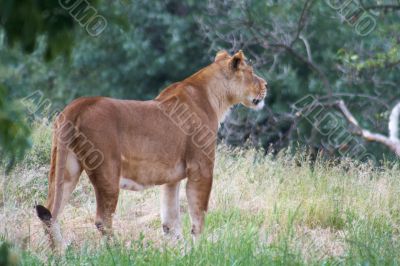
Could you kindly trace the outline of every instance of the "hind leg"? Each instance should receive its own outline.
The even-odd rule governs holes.
[[[57,248],[62,249],[63,245],[63,241],[58,222],[58,218],[61,214],[79,180],[79,178],[82,172],[82,168],[78,160],[75,155],[71,151],[68,154],[65,173],[64,174],[64,181],[62,186],[63,190],[62,195],[62,199],[60,205],[58,209],[54,209],[54,199],[55,181],[54,176],[50,176],[49,181],[49,192],[46,205],[47,209],[41,206],[37,206],[37,212],[39,217],[44,223],[45,232],[49,237],[52,248]]]
[[[119,177],[117,167],[108,167],[104,166],[95,173],[91,173],[89,177],[94,187],[95,191],[96,199],[96,203],[97,207],[96,212],[95,224],[97,228],[103,235],[110,236],[112,235],[112,217],[115,212],[118,200],[119,192]]]
[[[160,201],[161,209],[161,218],[162,228],[165,235],[171,235],[177,238],[177,239],[181,238],[182,234],[181,223],[180,219],[179,196],[179,190],[180,182],[175,182],[177,183],[166,184],[162,186],[161,191],[161,203]]]
[[[95,187],[97,208],[96,213],[95,224],[97,228],[103,235],[110,236],[112,235],[112,217],[115,212],[118,200],[119,192],[119,188],[107,188],[99,186]]]

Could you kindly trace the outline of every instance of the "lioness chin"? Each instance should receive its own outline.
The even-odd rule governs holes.
[[[183,81],[173,84],[161,92],[156,99],[148,101],[120,100],[101,97],[81,98],[70,103],[56,119],[54,126],[50,172],[48,179],[48,194],[46,206],[36,205],[37,214],[43,222],[53,247],[62,247],[63,243],[57,219],[68,201],[84,169],[94,187],[97,206],[95,225],[104,235],[110,235],[112,231],[112,216],[116,209],[120,189],[139,191],[154,185],[162,185],[161,208],[162,229],[164,233],[177,236],[181,236],[181,226],[178,197],[180,181],[187,178],[186,191],[192,226],[191,232],[195,238],[202,232],[212,184],[216,138],[219,123],[229,108],[238,103],[256,109],[262,108],[266,91],[266,81],[255,75],[251,66],[247,64],[242,50],[231,56],[223,50],[216,55],[214,62]]]

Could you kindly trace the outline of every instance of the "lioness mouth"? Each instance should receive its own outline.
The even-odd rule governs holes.
[[[264,101],[265,95],[264,93],[261,93],[256,96],[256,97],[251,100],[253,105],[254,105],[253,109],[258,110],[259,110],[263,109],[264,105]]]
[[[252,102],[254,105],[258,105],[263,99],[264,98],[263,95],[259,94],[257,97],[252,100]]]

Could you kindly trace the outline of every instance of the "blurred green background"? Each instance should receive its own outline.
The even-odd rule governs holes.
[[[32,123],[39,119],[52,120],[55,111],[60,110],[72,100],[80,96],[97,95],[129,99],[151,99],[170,83],[183,79],[211,62],[218,50],[224,49],[232,53],[242,48],[255,67],[259,75],[267,80],[270,88],[265,107],[260,113],[236,106],[220,128],[219,139],[233,146],[256,146],[275,153],[285,148],[300,149],[329,158],[341,156],[365,158],[351,152],[354,146],[359,146],[378,160],[385,158],[393,159],[394,155],[383,145],[365,142],[362,138],[353,137],[354,143],[332,141],[333,136],[325,133],[340,127],[347,129],[347,124],[338,111],[329,105],[342,98],[363,127],[375,132],[387,134],[387,121],[391,109],[400,99],[399,81],[400,53],[400,3],[396,1],[355,1],[339,8],[345,1],[232,0],[215,1],[173,0],[151,1],[108,1],[0,0],[0,149],[2,161],[11,165],[29,149]],[[325,106],[322,114],[331,114],[339,123],[325,122],[320,124],[303,116],[297,116],[296,102],[310,94]],[[97,37],[90,33],[90,19],[97,15],[100,22],[105,21],[107,25],[99,25]],[[359,32],[366,21],[373,22],[375,26]]]

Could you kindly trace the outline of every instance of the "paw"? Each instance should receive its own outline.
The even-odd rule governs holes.
[[[184,238],[183,237],[181,230],[182,229],[172,228],[170,226],[163,224],[162,227],[162,232],[165,237],[169,239],[175,240],[179,240]]]

